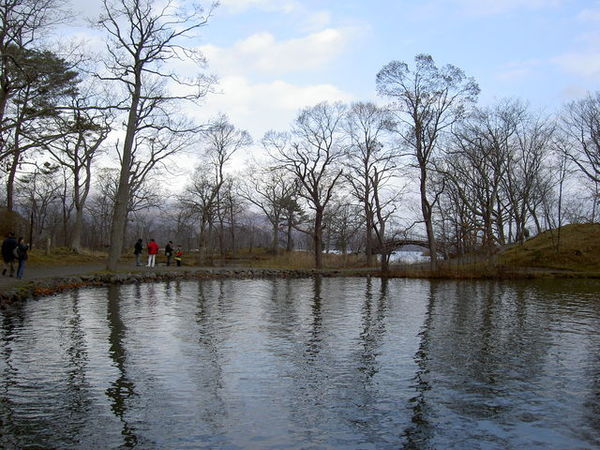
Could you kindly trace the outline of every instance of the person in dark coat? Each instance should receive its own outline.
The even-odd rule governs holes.
[[[141,259],[141,255],[143,251],[143,242],[141,238],[140,237],[134,246],[134,254],[136,258],[136,266],[141,266],[142,264]]]
[[[4,268],[2,274],[6,275],[8,270],[10,278],[14,276],[15,269],[16,253],[17,241],[13,232],[9,232],[5,240],[3,241],[1,250],[4,263]]]
[[[18,265],[16,277],[19,279],[22,279],[24,274],[25,262],[28,258],[27,252],[29,248],[25,242],[23,237],[19,237],[18,242],[16,249],[18,262]]]
[[[167,258],[167,260],[166,265],[169,266],[171,265],[171,262],[173,254],[174,249],[173,248],[173,242],[171,241],[169,241],[165,248],[165,254]]]

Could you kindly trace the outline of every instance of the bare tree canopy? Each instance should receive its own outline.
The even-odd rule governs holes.
[[[126,224],[128,199],[132,185],[131,173],[135,170],[134,152],[142,146],[146,147],[150,153],[150,165],[137,162],[148,169],[161,159],[157,154],[157,149],[163,156],[167,151],[170,138],[165,137],[166,133],[190,132],[193,128],[181,120],[172,119],[170,113],[175,113],[174,100],[197,100],[206,94],[213,80],[200,72],[193,78],[181,76],[169,68],[169,62],[178,59],[192,60],[200,65],[205,61],[200,54],[185,47],[182,42],[207,23],[215,4],[205,10],[196,2],[160,2],[152,0],[103,0],[104,11],[97,25],[108,36],[106,48],[109,56],[105,64],[105,72],[98,74],[99,79],[115,82],[123,88],[126,94],[121,101],[114,106],[127,112],[125,135],[120,153],[121,170],[111,229],[111,245],[107,264],[109,269],[114,269],[121,253]],[[173,85],[179,86],[176,93]]]
[[[566,153],[585,175],[595,182],[600,182],[600,91],[594,93],[590,93],[584,98],[568,104],[564,111],[562,123],[562,129],[568,143],[565,149]]]
[[[285,134],[269,132],[262,141],[265,146],[279,163],[298,179],[301,186],[300,196],[304,198],[314,214],[313,226],[310,232],[313,242],[316,268],[322,268],[323,222],[324,214],[342,175],[341,161],[344,149],[342,126],[346,108],[343,104],[325,102],[302,110],[295,121],[292,133],[294,140],[287,140],[291,137]]]
[[[349,143],[345,164],[347,168],[346,178],[351,190],[352,194],[362,205],[365,222],[365,251],[368,265],[372,265],[373,243],[373,234],[377,240],[377,246],[381,254],[382,270],[386,272],[389,255],[384,253],[386,234],[386,222],[395,209],[394,202],[396,195],[384,197],[384,191],[392,178],[398,175],[398,154],[390,144],[389,134],[394,125],[390,112],[387,108],[382,108],[372,103],[359,102],[351,105],[348,111],[344,126],[349,138]]]
[[[384,66],[376,76],[376,84],[378,93],[393,100],[392,108],[396,113],[396,117],[399,123],[398,134],[411,157],[418,172],[421,209],[429,243],[432,270],[436,268],[437,253],[435,235],[433,227],[433,209],[439,198],[439,193],[429,194],[430,184],[429,179],[432,160],[437,150],[443,133],[464,116],[469,108],[477,99],[479,88],[474,79],[467,77],[462,70],[452,65],[437,67],[431,56],[422,54],[416,56],[413,70],[405,62],[393,61]]]

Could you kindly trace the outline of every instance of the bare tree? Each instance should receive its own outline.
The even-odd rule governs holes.
[[[296,195],[298,190],[298,185],[295,179],[291,178],[288,173],[280,168],[274,167],[267,167],[261,169],[257,167],[251,167],[245,177],[245,181],[240,187],[240,193],[243,198],[258,208],[265,216],[271,225],[273,234],[272,241],[271,250],[275,255],[279,250],[280,225],[289,214],[287,214],[290,203],[290,199]],[[291,224],[288,222],[288,228],[293,228],[293,220]],[[288,236],[288,242],[291,243],[291,241]],[[287,230],[291,233],[290,229]]]
[[[59,171],[59,166],[47,162],[39,166],[33,166],[33,170],[25,174],[18,179],[19,187],[19,194],[22,198],[22,202],[25,206],[25,212],[29,219],[29,241],[31,246],[38,245],[45,232],[51,225],[49,222],[53,211],[58,205],[62,182]],[[58,219],[61,215],[56,215]]]
[[[543,193],[544,179],[548,176],[548,169],[544,163],[551,151],[554,132],[554,124],[545,119],[527,114],[517,128],[515,148],[507,165],[507,175],[503,180],[504,185],[509,204],[509,212],[515,226],[515,240],[522,243],[529,234],[527,226],[530,217],[536,218],[537,206],[542,202],[539,194]]]
[[[343,143],[342,122],[345,112],[345,106],[339,103],[332,104],[324,102],[315,106],[307,108],[301,111],[294,124],[293,133],[295,141],[291,141],[284,135],[271,132],[265,136],[264,143],[276,160],[298,179],[301,186],[300,196],[305,199],[313,213],[313,223],[310,230],[305,230],[312,237],[316,268],[322,268],[323,231],[324,227],[323,219],[325,211],[341,178],[343,172],[340,165],[344,149]]]
[[[411,151],[407,152],[413,160],[418,173],[421,210],[426,230],[430,251],[432,270],[437,269],[437,249],[432,216],[435,205],[439,198],[439,193],[435,193],[431,197],[429,178],[433,160],[444,132],[465,115],[467,108],[476,101],[479,91],[477,83],[471,78],[467,78],[462,70],[452,65],[437,67],[431,56],[422,54],[415,57],[415,66],[412,71],[405,62],[393,61],[384,66],[377,75],[376,81],[378,93],[394,100],[393,106],[397,119],[401,125],[398,132],[403,144]]]
[[[385,145],[386,134],[392,129],[393,125],[389,110],[381,108],[374,103],[353,103],[348,112],[345,124],[345,128],[350,140],[346,162],[347,169],[346,178],[351,188],[352,195],[359,201],[362,206],[365,220],[365,250],[368,266],[372,265],[374,233],[377,238],[377,246],[380,252],[385,248],[385,219],[389,216],[383,209],[394,203],[382,198],[384,188],[396,174],[398,156],[396,151],[390,146]]]
[[[328,254],[332,246],[343,255],[346,255],[353,247],[356,242],[355,238],[360,232],[364,225],[362,205],[349,202],[344,198],[338,198],[333,201],[331,206],[327,211],[325,215],[326,229],[326,247]]]
[[[83,224],[83,217],[86,201],[90,191],[92,180],[92,164],[100,152],[100,148],[110,132],[110,119],[105,110],[95,108],[90,102],[97,96],[88,88],[83,94],[72,98],[71,105],[65,112],[55,118],[56,129],[60,137],[47,145],[47,149],[54,159],[57,162],[69,171],[72,177],[72,194],[75,211],[75,220],[70,242],[70,248],[78,253],[81,248],[81,236]]]
[[[168,62],[175,59],[190,59],[200,64],[205,62],[200,54],[182,46],[181,42],[207,23],[215,4],[206,11],[195,2],[156,2],[152,0],[103,0],[104,12],[97,24],[107,35],[107,49],[109,56],[105,66],[106,72],[96,75],[101,79],[111,81],[123,87],[126,95],[117,107],[127,112],[125,135],[120,152],[121,168],[111,230],[111,244],[107,266],[111,271],[115,268],[121,253],[127,218],[127,206],[132,186],[131,171],[135,169],[134,150],[144,143],[152,148],[152,135],[171,133],[190,130],[189,124],[182,127],[181,121],[170,119],[181,114],[174,109],[174,103],[181,100],[197,100],[206,94],[212,80],[204,76],[199,76],[193,80],[187,80],[168,68]],[[174,85],[178,86],[180,94],[174,93]]]
[[[199,231],[200,251],[200,259],[204,260],[206,256],[208,243],[208,235],[218,212],[221,189],[226,181],[226,167],[235,153],[251,144],[250,135],[244,130],[240,130],[230,123],[226,116],[220,115],[204,133],[203,143],[205,151],[204,162],[196,169],[191,182],[180,199],[180,203],[186,205],[199,216],[200,227]]]
[[[95,177],[95,185],[97,193],[92,198],[92,204],[88,209],[93,212],[92,216],[99,229],[105,230],[106,226],[110,226],[110,217],[106,216],[107,212],[111,217],[113,212],[119,185],[119,169],[113,168],[101,168],[97,173]],[[152,177],[145,177],[144,179],[132,185],[132,187],[127,206],[127,213],[128,221],[136,219],[135,214],[148,209],[161,207],[164,203],[165,194],[161,191],[159,183]],[[107,243],[106,236],[102,235],[101,241],[103,246]],[[125,234],[123,238],[125,243],[127,239]]]
[[[585,98],[569,103],[564,110],[561,127],[562,131],[570,145],[564,149],[569,157],[587,177],[596,182],[600,182],[600,91],[593,93],[589,93]]]
[[[231,256],[235,258],[236,252],[236,248],[237,226],[238,220],[243,212],[246,205],[243,197],[239,195],[239,180],[236,178],[228,177],[223,185],[219,195],[217,213],[219,224],[219,237],[220,253],[223,258],[227,247],[231,252]]]
[[[506,193],[503,187],[509,171],[509,165],[517,146],[517,131],[521,121],[525,120],[525,108],[519,102],[504,102],[492,107],[478,110],[454,129],[452,142],[446,155],[443,170],[438,164],[438,170],[443,171],[445,178],[452,187],[452,196],[462,204],[455,209],[465,211],[467,215],[461,218],[462,226],[468,228],[472,232],[481,233],[481,245],[489,252],[497,245],[505,243],[504,221],[508,219],[503,210],[507,205]],[[458,230],[457,234],[466,237],[467,229]]]

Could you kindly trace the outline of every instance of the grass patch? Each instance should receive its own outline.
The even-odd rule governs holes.
[[[509,267],[521,267],[544,268],[571,271],[578,271],[595,272],[600,271],[600,224],[570,224],[561,228],[559,241],[559,230],[549,230],[527,241],[522,245],[517,245],[505,251],[498,256],[499,264]]]
[[[72,249],[62,247],[52,248],[47,254],[45,250],[32,248],[29,253],[29,258],[27,262],[29,266],[37,267],[44,266],[55,266],[100,263],[107,261],[106,260],[107,256],[106,252],[87,250],[83,250],[79,253],[75,253]]]
[[[292,251],[276,255],[270,254],[266,254],[259,258],[255,258],[249,265],[258,268],[266,268],[297,269],[301,270],[308,269],[312,269],[315,267],[314,256],[313,252],[303,251]],[[344,255],[323,253],[323,268],[329,269],[350,268],[355,268],[364,267],[366,262],[364,256],[352,254]]]

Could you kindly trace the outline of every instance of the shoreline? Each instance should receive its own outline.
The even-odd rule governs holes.
[[[114,284],[130,284],[175,281],[209,280],[226,278],[237,279],[300,278],[308,278],[318,275],[326,277],[343,276],[372,276],[372,273],[344,272],[336,269],[314,270],[273,269],[251,268],[200,268],[196,269],[178,270],[128,271],[108,272],[105,271],[44,278],[17,282],[0,292],[0,308],[17,302],[33,298],[48,296],[65,291],[82,287],[101,286],[106,286]]]
[[[330,277],[382,277],[381,271],[370,269],[284,269],[262,268],[191,268],[187,267],[182,270],[167,270],[159,268],[155,270],[122,270],[114,272],[103,271],[79,273],[39,278],[26,281],[15,281],[0,293],[0,308],[27,299],[48,296],[68,290],[91,286],[105,286],[113,284],[129,284],[171,281],[185,281],[219,279],[227,278],[236,279],[304,278],[317,276]],[[383,278],[410,278],[460,280],[470,281],[481,280],[556,279],[595,279],[600,278],[600,274],[593,272],[567,272],[548,269],[530,270],[524,271],[487,273],[441,273],[433,274],[426,271],[392,271]]]

